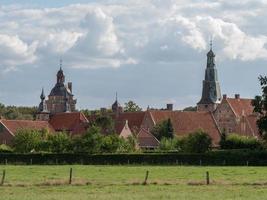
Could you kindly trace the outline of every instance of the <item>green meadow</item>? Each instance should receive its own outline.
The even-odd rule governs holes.
[[[2,177],[2,171],[6,169],[6,175],[4,185],[0,187],[0,200],[43,200],[62,199],[67,200],[100,199],[124,199],[128,200],[137,199],[198,199],[202,200],[207,199],[217,200],[226,199],[267,199],[267,167],[202,167],[168,166],[97,166],[75,165],[50,166],[20,165],[15,166],[11,165],[0,165],[0,182]],[[206,186],[206,172],[209,171],[210,180],[210,184]],[[72,183],[69,184],[70,167],[72,170]],[[145,185],[144,182],[146,171],[150,171]]]

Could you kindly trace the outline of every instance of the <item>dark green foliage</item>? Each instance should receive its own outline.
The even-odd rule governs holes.
[[[260,76],[259,79],[262,91],[262,95],[260,96],[256,96],[252,102],[252,104],[254,107],[254,112],[256,112],[260,114],[260,118],[258,119],[257,123],[259,130],[260,134],[262,135],[264,139],[267,139],[265,136],[267,132],[267,77]]]
[[[253,150],[258,149],[263,149],[263,146],[261,142],[255,138],[251,137],[239,136],[241,135],[233,134],[229,134],[224,141],[221,141],[220,146],[221,144],[221,149],[249,149]]]
[[[163,137],[160,142],[159,149],[161,151],[181,151],[181,139],[177,138],[167,138]]]
[[[135,112],[142,111],[142,108],[140,107],[134,102],[130,100],[131,101],[129,101],[126,103],[125,104],[124,111],[127,112]]]
[[[31,107],[13,106],[5,106],[5,105],[0,103],[0,115],[6,119],[18,119],[33,120],[35,118],[37,111],[37,107]]]
[[[96,126],[100,128],[101,130],[99,131],[103,134],[113,134],[114,132],[114,120],[108,115],[99,115],[96,119],[94,123],[94,126]]]
[[[99,153],[101,148],[102,142],[102,137],[103,137],[100,133],[100,128],[95,126],[91,126],[83,136],[79,138],[80,137],[75,138],[72,144],[73,146],[73,151],[76,152],[80,152],[92,154],[97,153]]]
[[[13,145],[16,152],[25,153],[27,153],[40,150],[39,149],[39,144],[42,138],[42,137],[39,131],[31,129],[21,129],[16,132],[16,133],[13,140]]]
[[[10,146],[3,144],[1,144],[0,147],[0,153],[12,153],[13,151],[13,150]]]
[[[57,153],[64,153],[69,152],[69,151],[71,144],[71,139],[66,133],[62,132],[61,133],[51,134],[49,135],[47,139],[47,143],[49,144],[50,148],[50,152]]]
[[[85,154],[72,154],[74,153],[58,154],[37,153],[31,154],[14,154],[0,153],[0,163],[3,164],[7,160],[9,164],[30,164],[32,160],[33,164],[81,164],[81,163],[89,165],[117,164],[131,164],[135,165],[137,164],[156,165],[154,164],[163,165],[200,165],[200,161],[202,166],[247,166],[248,163],[250,167],[251,166],[267,166],[267,151],[255,151],[237,150],[225,151],[213,151],[199,154],[189,153],[145,153],[131,154],[99,154],[95,155]]]
[[[182,139],[181,146],[182,151],[190,153],[204,153],[210,150],[211,149],[212,141],[212,140],[209,135],[202,130],[198,130],[190,134],[186,137]]]
[[[159,140],[160,140],[164,137],[165,138],[173,138],[174,136],[174,132],[172,124],[170,119],[166,120],[165,120],[155,126],[152,130],[152,134]]]
[[[100,128],[96,126],[92,126],[84,135],[80,136],[76,136],[72,138],[67,134],[63,132],[50,133],[46,130],[41,131],[29,129],[22,129],[18,130],[14,137],[13,146],[15,151],[20,153],[39,152],[64,153],[68,153],[72,152],[77,153],[86,153],[90,154],[103,153],[130,152],[134,152],[137,146],[136,139],[130,137],[126,139],[121,138],[115,134],[105,136],[100,133]]]
[[[119,138],[118,135],[112,134],[113,135],[109,135],[102,138],[101,146],[100,151],[103,153],[116,153],[118,150],[120,146],[123,141],[122,140],[124,139]]]
[[[197,107],[195,106],[191,106],[184,108],[183,111],[197,111]]]

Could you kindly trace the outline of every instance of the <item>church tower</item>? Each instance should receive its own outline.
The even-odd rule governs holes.
[[[50,116],[50,114],[48,110],[47,111],[47,106],[45,100],[45,96],[43,88],[40,96],[41,101],[38,108],[38,112],[36,116],[36,120],[44,121],[48,121]]]
[[[217,71],[215,63],[215,55],[213,51],[212,50],[212,40],[210,43],[210,50],[207,54],[207,64],[205,74],[205,80],[203,80],[203,84],[202,95],[201,99],[197,104],[197,110],[200,111],[210,111],[210,112],[214,111],[221,100],[221,94],[220,87],[218,79]]]
[[[70,81],[66,86],[65,83],[65,77],[64,73],[62,69],[62,62],[60,59],[60,68],[58,72],[57,73],[57,81],[55,85],[52,89],[50,93],[46,102],[48,111],[52,114],[60,113],[65,112],[72,112],[76,111],[76,99],[74,99],[74,95],[72,93],[72,84]]]
[[[117,116],[121,113],[123,112],[123,107],[119,104],[117,96],[117,92],[116,95],[116,99],[114,103],[112,105],[112,109],[113,113],[117,114],[115,115]]]

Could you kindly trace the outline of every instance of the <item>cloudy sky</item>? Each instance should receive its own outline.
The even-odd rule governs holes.
[[[206,61],[206,54],[209,49],[209,38],[213,38],[219,77],[222,92],[231,96],[238,92],[243,97],[252,97],[260,92],[257,76],[266,74],[267,64],[267,0],[237,0],[233,1],[219,0],[215,1],[209,0],[87,0],[42,0],[0,0],[0,102],[10,105],[25,105],[30,106],[39,104],[40,89],[44,86],[47,96],[55,83],[55,76],[59,66],[59,61],[62,57],[66,81],[73,81],[73,92],[78,101],[77,108],[87,108],[91,109],[110,106],[113,102],[117,90],[121,104],[132,99],[144,108],[148,105],[152,107],[165,107],[166,103],[173,102],[177,109],[196,104],[200,97]]]

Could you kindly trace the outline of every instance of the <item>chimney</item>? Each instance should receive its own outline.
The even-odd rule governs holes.
[[[227,94],[223,94],[223,99],[227,99]]]
[[[240,99],[240,94],[235,94],[235,99]]]
[[[72,82],[68,82],[68,88],[72,94]]]
[[[167,104],[167,108],[166,106],[167,110],[172,111],[173,109],[173,104],[172,105],[171,103]]]

